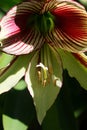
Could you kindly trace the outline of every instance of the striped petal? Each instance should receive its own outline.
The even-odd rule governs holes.
[[[21,54],[25,54],[29,53],[35,49],[38,49],[44,42],[43,38],[40,34],[40,33],[35,30],[31,29],[34,27],[31,28],[27,27],[27,22],[31,19],[29,19],[31,15],[31,14],[35,14],[39,12],[40,12],[41,8],[42,8],[42,4],[35,1],[32,1],[28,2],[23,2],[23,3],[18,5],[18,6],[13,7],[7,14],[8,15],[4,16],[0,23],[1,28],[0,37],[0,42],[1,46],[0,49],[5,52],[11,54],[19,55]]]
[[[84,54],[86,53],[72,53],[75,58],[78,59],[79,62],[87,68],[87,55]]]
[[[4,39],[8,37],[18,33],[23,29],[25,29],[25,28],[27,21],[28,19],[29,21],[29,16],[33,13],[37,13],[41,10],[42,6],[41,3],[35,2],[37,1],[33,1],[31,2],[23,2],[23,3],[18,5],[18,6],[13,7],[7,14],[8,15],[4,16],[0,23],[1,32],[0,33],[0,40],[4,38]]]
[[[47,39],[51,40],[49,41],[51,42],[57,46],[66,50],[74,52],[83,51],[87,50],[87,13],[83,7],[78,4],[74,4],[77,2],[69,2],[71,1],[67,2],[61,1],[63,2],[61,2],[57,4],[56,4],[55,8],[51,10],[51,12],[55,17],[55,28],[53,32],[50,32],[50,33],[47,38]]]
[[[19,32],[20,32],[20,28],[16,25],[15,20],[16,13],[17,9],[17,6],[14,7],[8,12],[6,16],[4,16],[0,22],[0,30],[1,28],[0,33],[0,41],[3,39],[15,34]]]
[[[41,47],[44,43],[45,39],[43,37],[40,33],[40,32],[35,31],[31,30],[29,33],[28,30],[25,34],[25,32],[21,34],[19,34],[13,37],[8,38],[4,40],[3,39],[4,47],[2,48],[2,52],[3,51],[10,54],[18,55],[27,54],[33,51],[33,50],[37,50],[37,49],[41,48]]]

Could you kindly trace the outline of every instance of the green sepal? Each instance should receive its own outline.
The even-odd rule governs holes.
[[[0,81],[0,94],[9,90],[17,84],[21,78],[25,75],[26,69],[32,56],[32,54],[28,54],[30,55],[25,55],[16,57],[10,64],[2,74],[1,72]]]
[[[61,87],[56,86],[50,78],[50,82],[46,84],[48,85],[44,86],[43,86],[41,82],[39,81],[37,71],[36,65],[37,66],[40,53],[41,52],[36,52],[36,53],[31,60],[30,64],[29,65],[28,69],[26,73],[25,79],[27,84],[28,84],[28,88],[33,98],[35,107],[36,109],[37,117],[40,124],[41,124],[46,114],[47,110],[51,107],[55,100],[61,88]],[[57,59],[57,58],[52,50],[49,48],[51,52],[50,54],[50,58],[52,62],[51,61],[53,69],[53,74],[54,76],[59,78],[59,80],[60,78],[62,83],[62,78],[61,80],[62,74],[62,67],[60,63],[60,59]]]
[[[80,84],[81,86],[82,87],[87,90],[87,68],[82,64],[81,64],[79,60],[74,57],[72,53],[64,51],[60,49],[58,51],[61,57],[63,64],[63,68],[68,70],[69,74],[71,77],[75,77]]]

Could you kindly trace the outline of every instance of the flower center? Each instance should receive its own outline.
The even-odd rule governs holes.
[[[42,14],[35,14],[31,15],[30,19],[28,21],[28,26],[33,27],[35,27],[33,28],[39,31],[44,35],[46,35],[46,34],[54,29],[54,17],[49,11],[47,12],[46,12]]]

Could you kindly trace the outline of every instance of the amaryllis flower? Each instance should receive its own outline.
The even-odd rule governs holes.
[[[25,80],[29,89],[30,93],[34,99],[36,109],[39,114],[38,115],[38,119],[40,123],[46,112],[50,106],[51,106],[55,99],[62,85],[62,64],[61,59],[59,53],[59,49],[74,53],[77,53],[87,51],[87,13],[84,7],[77,3],[73,1],[69,0],[34,0],[29,0],[28,2],[24,2],[13,7],[2,19],[0,23],[0,50],[6,53],[10,54],[15,55],[16,58],[14,58],[1,73],[0,82],[1,82],[0,87],[0,93],[7,91],[11,88],[16,85],[21,78],[25,76]],[[42,102],[43,111],[38,107],[41,105]]]
[[[87,13],[83,7],[73,1],[67,0],[52,0],[43,2],[30,0],[29,2],[24,2],[12,8],[2,20],[0,24],[1,29],[0,36],[1,49],[5,52],[11,54],[17,55],[26,54],[31,52],[34,50],[40,49],[45,42],[53,47],[62,48],[69,51],[75,52],[87,50]]]

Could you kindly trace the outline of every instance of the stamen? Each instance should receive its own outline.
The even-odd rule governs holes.
[[[36,66],[36,67],[40,67],[44,69],[44,70],[48,70],[48,67],[44,66],[45,65],[41,63],[37,65]]]
[[[53,79],[54,85],[60,87],[61,89],[62,85],[62,81],[60,80],[61,79],[53,75]]]
[[[41,81],[43,86],[46,86],[47,81],[48,77],[48,67],[47,67],[43,64],[41,63],[35,66],[38,68],[39,67],[43,70],[39,71],[38,72],[39,81]]]
[[[47,82],[46,78],[43,82],[43,86],[45,87]]]
[[[38,71],[38,76],[40,82],[41,80],[41,73],[42,72]]]

